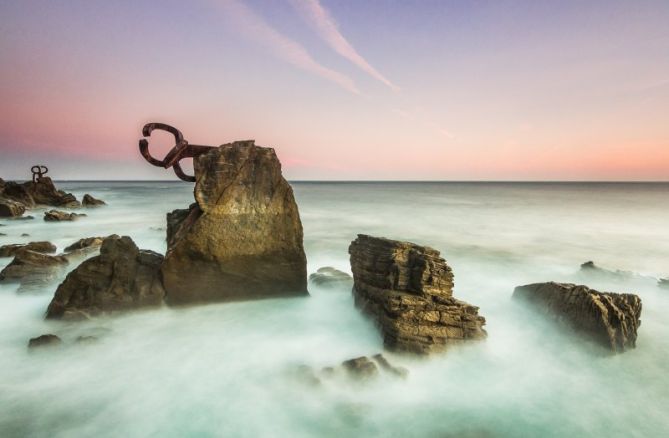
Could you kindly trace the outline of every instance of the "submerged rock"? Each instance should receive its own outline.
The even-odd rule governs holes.
[[[57,336],[52,334],[45,334],[29,340],[28,347],[31,349],[39,347],[56,346],[62,344],[62,340]]]
[[[342,368],[348,372],[350,376],[359,379],[365,379],[375,377],[378,375],[378,369],[375,363],[365,356],[352,359],[342,362]]]
[[[612,270],[600,267],[592,261],[589,261],[581,264],[580,269],[581,273],[587,274],[592,276],[596,276],[603,279],[628,281],[629,280],[640,280],[657,282],[657,278],[641,275],[632,271]]]
[[[584,336],[598,344],[614,352],[622,352],[635,347],[642,306],[640,298],[636,295],[605,292],[599,292],[582,285],[549,282],[532,284],[517,287],[512,295],[516,299],[520,299],[530,304],[536,309],[557,321],[564,322],[576,332]]]
[[[74,221],[81,217],[85,217],[86,214],[71,213],[55,210],[51,210],[44,213],[44,220],[49,222],[68,221]]]
[[[487,335],[483,327],[486,319],[478,315],[478,308],[452,297],[453,275],[450,268],[437,250],[408,243],[359,234],[357,239],[350,244],[349,251],[354,281],[353,292],[356,306],[374,317],[381,329],[385,345],[388,349],[414,352],[423,354],[444,349],[449,343],[466,340],[484,339]]]
[[[669,278],[663,278],[658,281],[658,286],[662,288],[666,288],[669,289]]]
[[[103,241],[99,255],[82,262],[78,267],[68,274],[64,281],[59,285],[46,313],[46,318],[80,319],[107,313],[161,305],[164,295],[164,290],[159,279],[159,271],[163,258],[160,254],[146,250],[139,250],[130,237],[110,236]]]
[[[196,202],[187,210],[176,210],[168,215],[168,248],[162,270],[167,302],[173,305],[220,301],[242,300],[274,297],[307,295],[306,259],[303,247],[303,231],[292,189],[281,173],[281,166],[273,149],[256,146],[253,141],[242,141],[224,145],[196,158],[194,162],[196,181],[194,193]]]
[[[19,202],[6,198],[0,197],[0,217],[17,217],[21,216],[25,213],[26,209],[25,205]]]
[[[38,241],[36,242],[32,242],[25,244],[12,244],[0,246],[0,257],[13,257],[20,251],[24,250],[28,250],[42,253],[51,254],[55,253],[57,249],[55,245],[50,242],[46,241]]]
[[[17,282],[23,284],[36,283],[38,284],[47,282],[51,280],[61,273],[64,268],[69,264],[65,257],[48,255],[38,252],[26,249],[16,252],[14,258],[0,273],[0,282]]]
[[[386,358],[386,357],[379,353],[373,356],[373,358],[376,362],[383,370],[403,379],[407,378],[410,372],[405,368],[392,365]]]
[[[82,206],[85,207],[94,207],[108,205],[103,201],[95,198],[89,194],[85,194],[82,199]]]
[[[324,267],[320,268],[309,276],[309,281],[319,286],[330,287],[351,286],[353,283],[353,278],[349,274],[331,267]]]

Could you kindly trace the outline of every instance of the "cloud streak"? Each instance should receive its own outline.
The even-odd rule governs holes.
[[[305,71],[312,73],[338,85],[351,93],[360,94],[353,80],[346,75],[326,67],[317,62],[302,45],[279,32],[271,26],[260,16],[244,4],[235,0],[221,0],[213,2],[223,8],[226,14],[247,37],[270,49],[274,55]]]
[[[318,33],[330,47],[343,57],[350,61],[375,79],[381,82],[395,91],[400,89],[365,60],[339,31],[336,23],[329,13],[321,4],[318,0],[292,0],[290,1],[306,20]]]

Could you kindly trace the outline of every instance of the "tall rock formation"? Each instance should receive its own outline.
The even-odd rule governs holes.
[[[349,251],[354,281],[353,292],[356,306],[375,318],[382,332],[385,346],[390,349],[414,352],[423,354],[444,349],[449,343],[466,340],[486,338],[487,334],[483,328],[486,319],[478,315],[478,308],[452,297],[453,272],[437,250],[409,243],[359,234],[357,239],[350,244]]]
[[[273,149],[256,146],[253,141],[240,141],[214,148],[209,152],[194,159],[196,182],[194,191],[195,203],[186,210],[176,210],[168,215],[168,248],[162,268],[167,304],[176,305],[206,302],[240,300],[307,294],[306,258],[303,248],[303,231],[292,189],[281,173],[281,165]]]
[[[582,285],[550,282],[531,284],[517,287],[514,291],[513,298],[525,301],[550,318],[563,323],[578,333],[600,345],[614,352],[622,352],[635,347],[642,306],[640,298],[636,295],[605,292],[599,292]]]

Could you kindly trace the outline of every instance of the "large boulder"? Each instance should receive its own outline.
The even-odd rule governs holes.
[[[614,352],[623,352],[635,346],[642,307],[641,299],[636,295],[605,292],[599,292],[586,286],[563,283],[548,282],[532,284],[517,287],[514,291],[513,297],[528,303],[535,309],[552,319],[563,323],[578,333],[600,345]]]
[[[161,283],[159,272],[163,257],[159,254],[146,250],[139,250],[130,237],[121,237],[113,235],[105,239],[100,249],[100,254],[81,263],[78,267],[68,274],[64,281],[59,285],[46,313],[46,318],[57,319],[82,319],[102,314],[161,305],[164,295],[164,290]]]
[[[57,249],[55,245],[50,242],[46,241],[38,241],[34,242],[30,242],[26,244],[11,244],[0,246],[0,257],[14,257],[19,251],[28,250],[43,253],[50,254],[55,253]]]
[[[177,210],[168,215],[168,248],[162,270],[167,302],[173,305],[208,302],[307,295],[306,259],[303,247],[303,233],[297,206],[290,186],[281,173],[281,165],[273,149],[256,146],[253,141],[240,141],[215,148],[194,160],[196,182],[194,192],[196,202],[187,210]]]
[[[353,291],[356,306],[373,317],[380,327],[386,348],[424,354],[445,349],[448,344],[465,340],[484,339],[487,335],[483,327],[485,319],[478,314],[478,308],[452,297],[453,272],[437,250],[410,243],[362,235],[358,235],[357,239],[350,244],[349,251],[354,282]]]
[[[60,274],[61,274],[68,264],[68,260],[62,256],[53,256],[25,249],[16,252],[14,258],[0,273],[0,282],[10,283],[19,283],[22,285],[33,285],[42,284],[52,280]]]
[[[18,217],[24,214],[26,210],[26,206],[23,204],[14,200],[3,197],[0,197],[0,217]]]

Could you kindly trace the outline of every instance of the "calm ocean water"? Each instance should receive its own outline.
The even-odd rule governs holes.
[[[650,437],[667,435],[669,428],[669,289],[660,289],[651,277],[669,277],[669,184],[453,183],[293,183],[303,222],[309,273],[328,265],[350,272],[347,248],[358,232],[410,241],[438,248],[455,271],[455,296],[476,305],[487,319],[488,339],[424,360],[387,354],[390,360],[411,370],[407,381],[384,377],[364,384],[335,379],[315,388],[301,383],[290,371],[303,364],[318,368],[382,350],[377,329],[354,308],[350,291],[310,287],[310,298],[219,304],[183,309],[166,308],[80,323],[45,322],[42,316],[58,282],[35,293],[16,293],[16,286],[0,285],[0,436],[50,437],[282,436],[555,437]],[[79,238],[114,233],[131,236],[140,247],[165,252],[165,213],[192,203],[192,184],[174,182],[71,182],[58,185],[80,197],[87,192],[108,202],[108,207],[86,211],[90,215],[75,223],[44,223],[38,210],[33,221],[2,221],[0,244],[49,239],[61,249]],[[583,283],[602,290],[638,293],[644,302],[637,349],[618,356],[599,356],[510,299],[515,285],[551,280]],[[595,278],[579,273],[579,265],[589,259],[604,267],[635,272],[639,276],[628,279]],[[69,345],[62,349],[28,353],[27,339],[45,333],[56,333]],[[97,335],[101,341],[91,345],[72,345],[78,335]],[[11,260],[0,258],[0,269]]]

